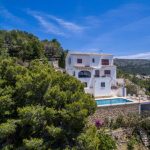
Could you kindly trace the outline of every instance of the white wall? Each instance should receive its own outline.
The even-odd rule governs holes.
[[[100,67],[101,65],[101,60],[100,62],[101,58],[102,57],[98,56],[91,55],[90,58],[89,62],[90,60],[90,66],[93,67]],[[93,59],[95,60],[94,64],[92,60]]]
[[[126,97],[126,88],[124,87],[119,87],[118,89],[112,90],[112,94],[113,96]],[[123,91],[124,89],[124,93]]]
[[[90,56],[86,55],[85,56],[83,55],[79,56],[81,55],[74,55],[73,58],[73,64],[76,66],[90,66]],[[77,59],[82,59],[82,63],[77,63]]]
[[[104,77],[106,78],[96,78],[94,81],[94,95],[95,97],[104,96],[111,96],[111,85],[110,80],[112,80],[108,77]],[[105,87],[102,88],[101,86],[101,82],[105,82]]]
[[[90,55],[84,54],[86,55],[81,55],[71,54],[69,52],[66,58],[66,67],[81,66],[89,66],[99,68],[101,67],[101,60],[104,59],[109,59],[109,63],[111,67],[113,64],[113,56],[111,55]],[[82,63],[81,64],[77,63],[77,59],[82,59]],[[71,63],[72,64],[68,65],[68,59],[71,58]],[[92,60],[94,57],[95,62],[93,64]]]

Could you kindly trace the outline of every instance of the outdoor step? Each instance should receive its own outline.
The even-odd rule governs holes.
[[[144,130],[140,129],[139,131],[141,138],[142,141],[145,146],[149,146],[150,144],[148,136]]]

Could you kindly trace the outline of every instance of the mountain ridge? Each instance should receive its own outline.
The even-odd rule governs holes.
[[[128,73],[135,74],[146,75],[150,75],[150,59],[122,59],[116,58],[114,59],[114,63],[118,68],[119,69],[120,69]]]

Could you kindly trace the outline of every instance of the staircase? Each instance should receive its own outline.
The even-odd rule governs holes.
[[[140,136],[142,141],[145,147],[146,145],[146,147],[150,146],[150,143],[149,138],[147,134],[143,129],[139,129]]]
[[[52,64],[54,68],[59,68],[58,63],[58,61],[52,61]]]

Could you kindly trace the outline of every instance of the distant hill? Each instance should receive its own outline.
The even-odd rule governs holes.
[[[115,59],[114,62],[117,67],[122,70],[128,73],[134,74],[149,75],[150,75],[150,60],[138,59]]]

